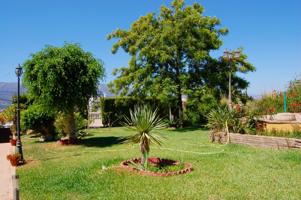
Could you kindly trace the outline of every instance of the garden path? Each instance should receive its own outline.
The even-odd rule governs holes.
[[[13,198],[13,181],[12,177],[14,173],[15,169],[15,167],[12,167],[8,160],[6,158],[7,155],[11,153],[12,153],[13,149],[10,143],[0,143],[0,199],[3,200],[12,200]]]

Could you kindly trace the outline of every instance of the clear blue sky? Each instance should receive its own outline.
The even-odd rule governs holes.
[[[18,63],[22,63],[33,53],[43,48],[46,44],[55,45],[61,45],[65,42],[73,42],[80,43],[82,47],[104,61],[106,70],[106,83],[113,79],[111,73],[113,68],[127,65],[128,56],[122,52],[115,55],[111,54],[112,41],[106,41],[106,35],[117,28],[129,28],[132,22],[149,12],[158,12],[161,4],[169,5],[171,1],[163,0],[57,0],[28,0],[24,1],[16,0],[0,0],[0,81],[12,82],[16,80],[14,73],[14,69]],[[200,0],[190,1],[185,3],[200,2],[205,8],[205,15],[216,16],[221,19],[222,25],[229,28],[229,34],[223,38],[224,43],[222,48],[213,55],[221,55],[225,49],[232,49],[243,46],[250,60],[257,68],[257,72],[245,76],[250,83],[249,94],[258,95],[276,89],[284,89],[288,82],[301,74],[301,0],[295,0]]]

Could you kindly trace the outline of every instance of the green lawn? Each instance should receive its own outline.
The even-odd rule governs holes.
[[[161,148],[155,145],[151,146],[151,156],[157,156],[191,162],[194,168],[192,173],[170,177],[149,177],[117,171],[113,169],[101,169],[118,165],[123,160],[140,156],[137,145],[122,144],[120,138],[133,133],[125,128],[105,128],[88,131],[93,135],[86,138],[83,145],[69,146],[60,146],[54,142],[48,143],[38,143],[36,138],[23,137],[25,158],[32,161],[24,166],[18,168],[17,172],[20,176],[20,191],[22,200],[37,200],[58,199],[62,200],[93,199],[113,199],[120,200],[127,199],[131,200],[138,199],[142,200],[153,199],[177,199],[181,200],[188,199],[296,199],[301,199],[301,151],[293,150],[277,150],[259,149],[237,145],[222,145],[209,143],[207,132],[200,129],[167,130],[161,132],[167,139]]]

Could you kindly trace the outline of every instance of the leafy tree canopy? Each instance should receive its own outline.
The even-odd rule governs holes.
[[[115,54],[120,47],[131,56],[128,67],[122,67],[115,70],[113,74],[118,76],[110,85],[113,91],[117,93],[122,91],[122,95],[127,94],[130,90],[133,95],[143,95],[175,97],[178,100],[179,118],[181,118],[182,108],[182,103],[181,96],[186,88],[189,80],[189,74],[195,72],[202,61],[209,57],[209,51],[217,49],[223,44],[219,37],[227,33],[227,29],[219,27],[221,21],[215,17],[203,16],[203,6],[196,3],[191,6],[184,6],[184,0],[174,0],[170,8],[162,6],[158,16],[153,13],[150,13],[142,17],[133,23],[130,30],[124,30],[118,29],[109,35],[108,39],[118,38],[112,49]]]
[[[81,49],[79,45],[75,44],[66,44],[62,47],[47,46],[39,52],[33,54],[31,58],[25,62],[23,66],[25,71],[23,81],[28,90],[28,93],[40,104],[57,111],[61,111],[66,113],[75,111],[73,110],[86,108],[88,99],[97,92],[97,86],[99,81],[104,75],[104,69],[102,63],[93,57],[92,54]]]
[[[89,98],[93,95],[96,95],[99,81],[104,75],[104,69],[102,63],[93,57],[92,54],[81,49],[79,45],[75,44],[66,44],[62,47],[58,47],[48,46],[36,53],[32,55],[31,59],[27,60],[23,65],[25,70],[24,75],[24,84],[27,88],[29,94],[34,101],[35,104],[39,104],[44,109],[40,109],[44,111],[46,110],[63,113],[65,114],[64,122],[67,128],[66,134],[68,135],[69,139],[76,138],[76,124],[74,112],[78,111],[82,112],[86,110]],[[36,112],[32,112],[32,114],[36,114]]]

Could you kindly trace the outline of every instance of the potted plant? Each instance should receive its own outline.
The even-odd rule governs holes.
[[[13,138],[11,140],[10,138],[10,143],[12,146],[16,146],[17,140]]]
[[[7,157],[7,158],[10,162],[12,166],[18,166],[19,164],[19,162],[21,158],[21,154],[17,153],[13,154],[9,154]]]

